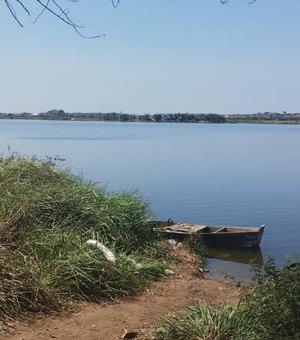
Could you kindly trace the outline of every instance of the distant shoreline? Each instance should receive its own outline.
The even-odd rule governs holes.
[[[0,113],[0,119],[12,119],[35,120],[75,121],[96,121],[119,122],[139,122],[162,123],[199,123],[236,124],[240,123],[247,124],[291,124],[295,125],[300,124],[300,113],[268,113],[270,112],[251,114],[232,114],[228,115],[211,113],[200,113],[196,114],[184,113],[150,114],[141,114],[143,115],[120,113],[113,112],[107,113],[67,113],[62,110],[52,110],[47,112],[35,114],[29,113]]]

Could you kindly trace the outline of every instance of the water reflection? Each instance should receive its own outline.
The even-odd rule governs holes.
[[[262,266],[264,262],[263,256],[260,248],[250,249],[232,249],[212,248],[208,248],[207,268],[209,269],[211,275],[218,278],[223,279],[234,278],[246,282],[250,282],[253,276],[251,269],[252,265]]]
[[[208,257],[214,258],[217,259],[224,261],[228,261],[245,264],[254,264],[260,266],[262,266],[264,262],[262,254],[260,247],[256,248],[250,249],[235,249],[213,248],[208,248]]]

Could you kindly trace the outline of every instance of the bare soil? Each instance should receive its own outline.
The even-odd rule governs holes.
[[[0,339],[21,340],[39,340],[50,339],[69,340],[73,339],[96,340],[112,340],[121,339],[126,330],[137,332],[135,339],[149,338],[149,331],[162,317],[191,305],[195,305],[199,302],[204,302],[217,307],[226,303],[233,305],[238,301],[240,290],[235,285],[218,281],[214,279],[201,276],[195,266],[195,259],[182,248],[177,247],[173,257],[178,259],[176,266],[170,268],[174,273],[169,275],[160,281],[153,284],[141,294],[133,298],[107,303],[78,303],[76,312],[66,312],[55,316],[41,317],[33,320],[16,322],[0,332]]]

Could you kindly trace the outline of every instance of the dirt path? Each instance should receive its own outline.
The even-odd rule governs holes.
[[[186,263],[180,263],[174,270],[175,274],[168,276],[161,281],[153,284],[150,288],[138,297],[120,301],[116,303],[99,304],[91,303],[83,303],[79,304],[79,312],[65,315],[45,317],[33,321],[27,325],[23,323],[14,325],[8,332],[0,333],[0,339],[21,340],[39,340],[50,339],[69,340],[73,339],[96,340],[113,340],[120,339],[125,329],[130,330],[137,331],[139,336],[135,339],[141,338],[158,322],[161,317],[169,313],[194,304],[205,301],[210,304],[216,306],[224,305],[224,303],[233,304],[237,302],[240,291],[233,285],[207,278],[200,278],[190,264]]]

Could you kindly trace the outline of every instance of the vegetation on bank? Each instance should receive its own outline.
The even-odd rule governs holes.
[[[50,110],[50,111],[33,115],[30,113],[15,114],[9,113],[0,113],[0,119],[23,119],[46,120],[78,120],[97,121],[120,122],[156,122],[161,123],[161,122],[184,123],[224,123],[225,119],[222,115],[201,113],[197,114],[180,113],[172,114],[131,114],[111,112],[109,113],[67,113],[62,110]]]
[[[112,112],[107,113],[95,112],[86,112],[68,113],[61,109],[59,110],[56,109],[36,114],[28,113],[0,113],[0,119],[18,119],[41,120],[62,120],[95,121],[122,122],[144,122],[167,123],[243,123],[266,124],[300,124],[300,113],[288,113],[284,111],[283,113],[269,112],[250,114],[227,114],[205,113],[172,113],[150,114],[132,114]]]
[[[272,259],[267,262],[264,268],[256,268],[256,274],[255,276],[256,284],[247,288],[245,292],[242,296],[238,305],[234,307],[225,306],[219,309],[204,305],[200,305],[190,308],[184,313],[169,316],[156,328],[155,337],[158,340],[183,340],[187,339],[196,340],[214,340],[247,339],[247,340],[300,339],[300,263],[293,264],[277,271]]]
[[[166,264],[162,259],[163,248],[156,243],[156,236],[146,224],[151,217],[148,206],[138,195],[131,193],[109,194],[97,186],[72,175],[69,171],[56,168],[50,160],[27,159],[20,157],[0,158],[0,322],[26,313],[49,312],[60,309],[66,302],[82,300],[95,301],[102,299],[114,299],[121,296],[128,296],[140,290],[150,282],[164,274]],[[116,254],[117,260],[110,263],[98,248],[85,243],[90,239],[95,239],[105,244]]]

